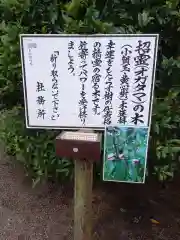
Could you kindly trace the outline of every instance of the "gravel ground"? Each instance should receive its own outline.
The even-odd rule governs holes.
[[[93,209],[94,213],[93,218],[94,225],[93,232],[93,240],[121,240],[135,239],[144,240],[180,240],[180,198],[179,183],[171,185],[164,189],[159,186],[151,185],[130,185],[111,183],[96,184],[93,195]],[[49,183],[36,187],[38,188],[32,189],[30,180],[26,177],[23,168],[5,155],[1,153],[0,160],[0,240],[69,240],[73,239],[72,235],[73,229],[73,188],[71,183],[67,186],[62,186]],[[159,224],[152,223],[151,218],[158,220]]]

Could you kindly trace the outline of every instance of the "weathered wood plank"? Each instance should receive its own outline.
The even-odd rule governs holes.
[[[74,212],[74,240],[91,240],[92,228],[92,195],[93,173],[93,162],[91,162],[87,160],[76,160],[75,163],[75,181]]]

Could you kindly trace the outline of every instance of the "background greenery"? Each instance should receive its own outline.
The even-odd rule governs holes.
[[[56,131],[26,130],[24,123],[23,101],[19,38],[19,33],[120,33],[160,33],[160,38],[157,71],[151,135],[148,172],[150,175],[155,174],[160,181],[173,177],[174,173],[178,172],[179,166],[178,153],[180,150],[180,90],[179,86],[180,76],[180,13],[179,0],[96,0],[74,0],[70,1],[46,0],[0,0],[0,108],[1,112],[0,119],[0,137],[5,143],[8,153],[16,156],[18,160],[22,161],[28,172],[33,178],[35,183],[44,178],[53,177],[63,178],[71,176],[72,164],[68,161],[64,159],[56,159],[53,142]]]

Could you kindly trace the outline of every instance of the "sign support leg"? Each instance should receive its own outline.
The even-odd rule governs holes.
[[[92,162],[85,160],[76,160],[75,163],[75,177],[74,208],[74,240],[91,240],[92,228],[92,195],[93,173],[93,162]]]

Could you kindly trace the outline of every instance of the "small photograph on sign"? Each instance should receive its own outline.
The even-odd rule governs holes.
[[[112,181],[132,183],[144,183],[145,179],[146,165],[147,160],[148,138],[148,127],[136,127],[114,126],[107,126],[106,129],[104,139],[104,153],[103,176],[103,181]]]

